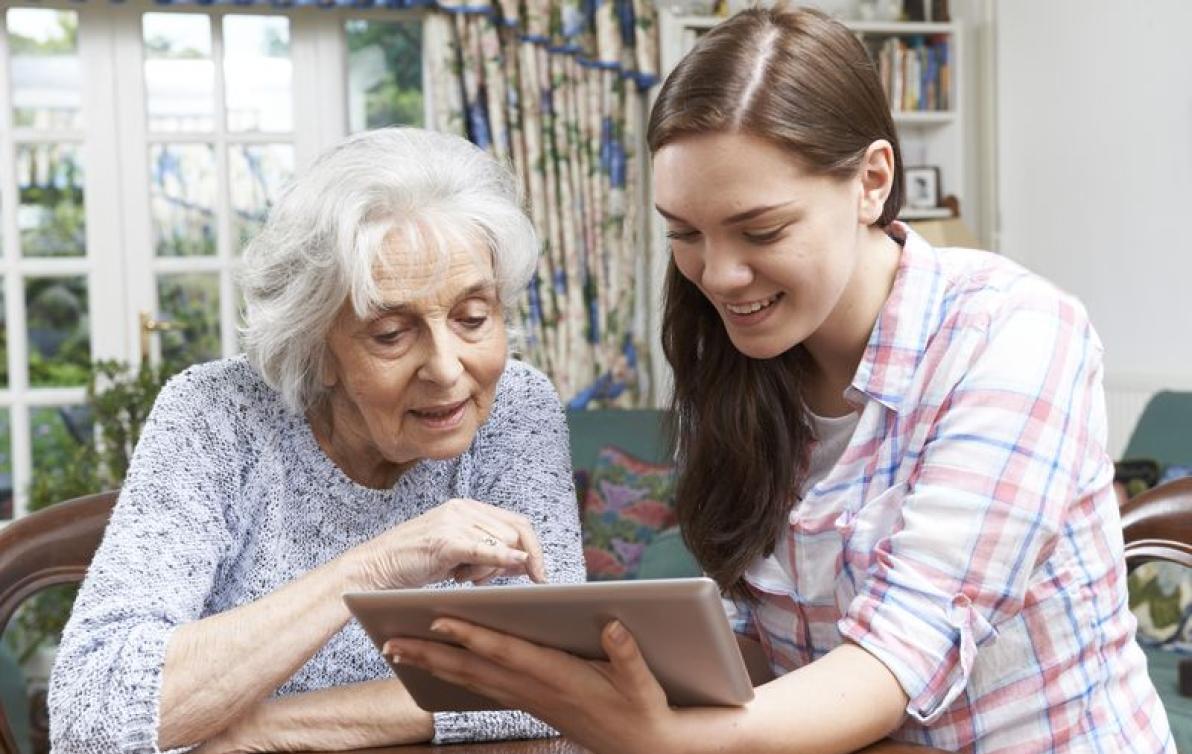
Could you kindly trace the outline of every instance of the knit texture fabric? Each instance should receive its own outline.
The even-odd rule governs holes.
[[[455,459],[421,461],[402,475],[392,489],[377,490],[354,483],[323,453],[305,417],[292,413],[242,356],[195,366],[172,379],[162,391],[145,426],[112,517],[64,632],[49,691],[51,739],[55,752],[156,752],[164,652],[173,628],[256,600],[359,544],[452,498],[471,498],[527,515],[542,543],[550,582],[584,581],[581,538],[571,472],[566,425],[558,398],[547,378],[530,366],[510,360],[500,380],[490,415],[465,453]],[[353,619],[275,692],[279,696],[388,677],[392,672],[357,622]],[[521,712],[436,713],[435,742],[537,737],[554,733],[548,726]],[[448,581],[428,588],[467,588]],[[497,579],[495,583],[528,583],[522,578]]]

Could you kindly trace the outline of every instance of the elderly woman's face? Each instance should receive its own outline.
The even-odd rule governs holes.
[[[333,445],[341,451],[340,463],[388,465],[399,468],[421,459],[455,457],[467,449],[479,427],[487,418],[507,355],[506,333],[489,251],[481,244],[453,249],[446,263],[410,252],[391,242],[375,275],[383,306],[365,320],[358,318],[350,304],[344,306],[328,336],[331,357],[323,382],[331,388]],[[351,452],[353,459],[342,459],[342,451]]]

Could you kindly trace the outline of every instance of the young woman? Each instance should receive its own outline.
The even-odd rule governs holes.
[[[677,504],[685,538],[704,568],[734,600],[736,629],[760,641],[777,676],[743,709],[671,709],[624,627],[612,623],[603,634],[610,663],[587,662],[455,621],[440,621],[441,633],[468,650],[400,639],[388,645],[395,656],[533,713],[596,752],[849,752],[883,737],[971,752],[1174,752],[1166,717],[1146,670],[1127,605],[1120,526],[1105,443],[1100,344],[1080,304],[1007,259],[985,252],[934,249],[897,219],[904,191],[897,137],[874,67],[850,31],[817,12],[754,9],[708,32],[668,78],[650,119],[657,210],[666,218],[671,246],[663,340],[674,373],[679,465]]]

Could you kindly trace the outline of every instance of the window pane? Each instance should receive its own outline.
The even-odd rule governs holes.
[[[216,251],[216,199],[217,183],[214,145],[208,144],[161,144],[150,147],[150,191],[154,246],[157,256],[181,256],[214,255]]]
[[[25,282],[25,298],[27,317],[29,378],[31,386],[79,386],[87,383],[90,358],[89,320],[86,280],[83,276],[27,278]]]
[[[349,55],[348,95],[349,127],[352,132],[392,125],[423,125],[421,22],[415,20],[396,22],[348,20],[345,25]]]
[[[151,131],[167,132],[188,131],[210,131],[214,128],[215,72],[212,51],[210,19],[206,15],[194,14],[152,12],[143,15],[144,68],[148,125]]]
[[[224,71],[228,127],[229,131],[253,131],[284,132],[292,130],[292,116],[290,42],[289,20],[281,16],[228,15],[223,19]]]
[[[77,145],[68,144],[23,144],[16,147],[16,167],[19,197],[17,220],[23,257],[80,256],[85,255],[84,182],[83,168]]]
[[[13,516],[13,491],[11,458],[10,419],[8,409],[0,409],[0,520],[10,520]]]
[[[89,409],[82,405],[33,408],[30,413],[32,436],[33,473],[35,480],[39,473],[52,473],[71,466],[79,447],[92,443],[92,420]],[[31,500],[30,505],[35,509],[59,500]]]
[[[13,126],[43,129],[76,129],[82,127],[81,110],[81,71],[77,45],[77,16],[76,12],[45,9],[16,8],[8,10],[6,17],[11,64]]]
[[[180,368],[195,363],[220,358],[222,351],[221,347],[219,313],[219,277],[217,273],[189,273],[185,274],[163,274],[158,276],[158,310],[162,319],[175,323],[179,329],[165,331],[161,336],[161,349],[163,361],[172,368]]]
[[[292,176],[294,160],[292,144],[271,144],[267,145],[237,145],[229,148],[230,160],[231,198],[235,238],[239,249],[259,231],[281,187]]]

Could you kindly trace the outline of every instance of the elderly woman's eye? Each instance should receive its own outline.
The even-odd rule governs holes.
[[[393,330],[379,333],[373,335],[373,339],[377,342],[384,345],[390,345],[397,342],[405,332],[404,330]]]
[[[459,319],[459,321],[465,328],[472,329],[478,329],[484,325],[488,320],[488,316],[477,316],[473,317],[464,317]]]

